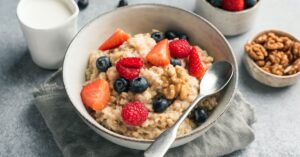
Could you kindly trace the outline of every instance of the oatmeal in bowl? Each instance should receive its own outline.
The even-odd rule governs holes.
[[[237,86],[238,75],[237,64],[230,45],[218,30],[206,20],[192,13],[181,9],[162,5],[145,4],[141,5],[132,5],[124,8],[120,8],[97,17],[81,29],[70,44],[65,56],[63,68],[63,80],[66,92],[76,111],[85,123],[98,134],[104,138],[116,144],[133,149],[145,150],[162,131],[171,126],[193,98],[198,92],[201,77],[212,62],[223,60],[230,62],[234,67],[234,75],[227,87],[220,92],[217,97],[212,97],[204,101],[190,115],[182,125],[176,139],[171,147],[176,147],[187,143],[199,137],[217,123],[215,123],[228,108]],[[101,91],[101,94],[92,95],[93,91]],[[115,33],[121,38],[110,38]],[[175,53],[174,49],[180,49],[179,53]],[[122,30],[116,31],[116,28],[121,28]],[[141,114],[130,114],[136,112]],[[169,46],[169,54],[167,48]]]
[[[130,35],[126,33],[121,29],[117,29],[98,49],[91,52],[89,58],[85,75],[86,81],[82,90],[81,95],[83,102],[96,121],[108,129],[123,135],[140,139],[153,139],[160,135],[163,131],[170,127],[176,122],[179,117],[197,96],[199,93],[199,84],[205,72],[211,65],[213,61],[213,57],[209,56],[207,52],[196,45],[190,45],[186,35],[177,33],[172,31],[162,32],[155,30],[149,33],[141,33],[134,35]],[[188,118],[183,122],[178,131],[178,137],[190,132],[195,128],[206,120],[210,113],[217,105],[217,100],[216,96],[212,96],[201,102]]]

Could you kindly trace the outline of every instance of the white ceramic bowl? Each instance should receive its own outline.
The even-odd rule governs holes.
[[[205,18],[217,27],[224,35],[228,36],[232,36],[244,33],[251,29],[252,27],[255,23],[255,18],[257,14],[259,7],[261,3],[261,0],[258,1],[256,5],[251,8],[241,11],[234,12],[230,11],[228,11],[215,7],[205,0],[196,0],[196,8],[195,12],[201,16]]]
[[[234,67],[234,76],[228,87],[221,92],[221,96],[219,101],[219,105],[214,111],[207,121],[187,135],[177,138],[171,147],[175,147],[186,143],[198,137],[215,124],[216,120],[225,112],[229,105],[230,100],[233,96],[237,86],[237,65],[230,46],[222,34],[212,25],[204,19],[192,13],[177,8],[161,5],[149,5],[134,5],[117,9],[115,11],[109,12],[98,17],[89,23],[77,34],[67,50],[63,67],[63,79],[67,93],[72,103],[80,116],[92,129],[105,138],[115,143],[129,148],[138,149],[145,149],[150,145],[153,140],[142,140],[130,137],[124,136],[109,130],[97,123],[89,114],[81,101],[80,92],[85,81],[85,71],[87,64],[89,55],[91,51],[97,49],[100,44],[117,28],[121,28],[127,32],[133,34],[151,31],[154,28],[163,31],[170,29],[173,30],[186,33],[192,42],[199,45],[206,50],[217,60],[228,60]]]
[[[259,82],[265,85],[272,87],[284,87],[292,85],[296,83],[300,78],[300,72],[297,73],[292,75],[284,76],[280,76],[269,73],[265,71],[256,64],[248,55],[245,50],[245,52],[243,57],[243,61],[247,70],[252,77]],[[290,38],[295,41],[298,41],[299,43],[299,40],[290,34],[282,31],[276,30],[268,30],[261,32],[247,42],[249,43],[253,42],[256,38],[263,34],[270,32],[283,36],[286,36]]]

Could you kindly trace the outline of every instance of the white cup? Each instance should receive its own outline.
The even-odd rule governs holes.
[[[78,7],[74,1],[75,0],[20,0],[17,9],[17,15],[31,55],[33,61],[39,66],[43,68],[50,69],[55,69],[59,68],[62,64],[65,54],[69,44],[74,36],[77,32],[77,19],[79,11]],[[64,12],[68,12],[69,17],[68,15]],[[51,23],[51,20],[56,21]],[[61,4],[63,6],[57,6]],[[46,16],[43,18],[44,15],[48,15]],[[65,8],[66,10],[62,10]]]

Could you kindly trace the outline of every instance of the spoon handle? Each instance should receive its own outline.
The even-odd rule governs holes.
[[[157,138],[155,140],[144,153],[144,156],[147,157],[163,157],[163,156],[167,151],[170,147],[176,138],[177,131],[180,125],[189,114],[192,109],[197,105],[199,101],[205,97],[205,95],[201,95],[200,93],[200,95],[196,97],[192,103],[184,112],[179,118],[174,125],[165,131]]]

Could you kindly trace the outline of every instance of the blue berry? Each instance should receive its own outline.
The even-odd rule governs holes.
[[[209,3],[216,7],[221,7],[222,3],[222,0],[208,0]]]
[[[96,66],[98,70],[102,72],[106,72],[109,67],[111,67],[111,63],[108,57],[104,56],[99,57],[96,61]]]
[[[201,124],[205,122],[207,120],[208,116],[208,115],[204,109],[200,107],[197,107],[194,111],[192,115],[193,118],[196,123],[200,125]]]
[[[163,33],[161,32],[154,32],[151,34],[151,38],[153,38],[157,43],[165,38]]]
[[[85,9],[88,5],[89,4],[89,0],[78,0],[77,4],[80,10],[81,10]]]
[[[170,40],[172,40],[176,38],[178,38],[178,33],[177,33],[173,31],[166,31],[164,35],[165,37],[166,38]]]
[[[171,58],[170,62],[173,66],[177,66],[175,65],[181,66],[182,64],[181,65],[181,60],[180,59],[172,58]]]
[[[124,92],[128,92],[129,88],[129,81],[125,79],[120,77],[120,78],[117,79],[114,83],[114,89],[119,93]]]
[[[117,7],[121,7],[129,5],[128,4],[127,0],[120,0]]]
[[[135,93],[139,93],[143,92],[147,89],[149,85],[148,86],[148,82],[145,78],[141,77],[138,77],[134,79],[130,82],[130,91],[134,92]]]
[[[250,8],[254,6],[257,2],[257,0],[245,0],[245,8]]]
[[[158,113],[162,113],[163,112],[167,109],[170,104],[170,102],[166,99],[162,97],[161,97],[159,98],[158,98],[153,101],[153,105],[152,107],[154,111],[154,112]]]
[[[188,41],[189,41],[189,39],[187,35],[183,34],[179,34],[179,36],[177,36],[181,39],[184,39]]]

